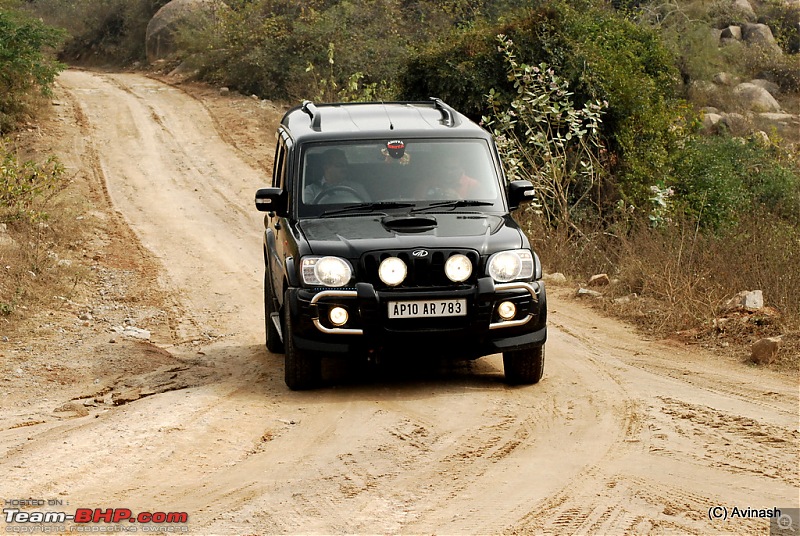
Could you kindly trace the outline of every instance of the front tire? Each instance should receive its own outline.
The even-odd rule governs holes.
[[[504,370],[506,382],[511,385],[527,385],[539,383],[543,375],[545,351],[543,346],[538,347],[521,350],[504,352],[503,356]]]
[[[292,390],[305,390],[317,387],[321,380],[321,358],[312,352],[297,348],[294,344],[290,302],[288,290],[285,295],[283,311],[283,321],[285,354],[285,383]]]

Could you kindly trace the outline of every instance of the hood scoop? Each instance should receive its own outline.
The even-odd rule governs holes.
[[[388,230],[403,233],[413,233],[429,231],[437,226],[437,221],[435,217],[430,215],[407,215],[403,216],[386,216],[381,221],[382,225]]]

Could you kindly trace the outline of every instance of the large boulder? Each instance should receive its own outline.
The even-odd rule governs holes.
[[[782,52],[769,26],[765,24],[753,24],[747,23],[742,26],[742,40],[749,45],[755,45],[763,47],[780,56]]]
[[[734,0],[733,4],[733,8],[737,11],[748,20],[756,20],[756,14],[749,0]]]
[[[227,9],[227,5],[221,0],[172,0],[158,11],[149,22],[146,31],[146,52],[148,61],[152,63],[160,59],[171,58],[176,52],[175,35],[180,28],[193,26],[198,27],[222,9]]]
[[[734,93],[744,109],[756,112],[781,112],[781,106],[772,95],[764,88],[752,83],[741,83],[734,88]]]

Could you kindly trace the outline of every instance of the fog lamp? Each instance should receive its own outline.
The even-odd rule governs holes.
[[[329,319],[332,324],[336,326],[341,326],[347,323],[349,316],[347,310],[341,307],[337,306],[330,309],[329,314]]]
[[[498,307],[498,313],[500,317],[504,320],[510,320],[514,318],[516,314],[516,306],[512,302],[508,301],[503,301]]]

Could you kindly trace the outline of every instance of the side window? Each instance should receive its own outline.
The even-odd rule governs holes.
[[[286,154],[286,149],[282,139],[279,139],[276,149],[273,171],[273,179],[272,186],[277,187],[283,187],[284,185]]]

